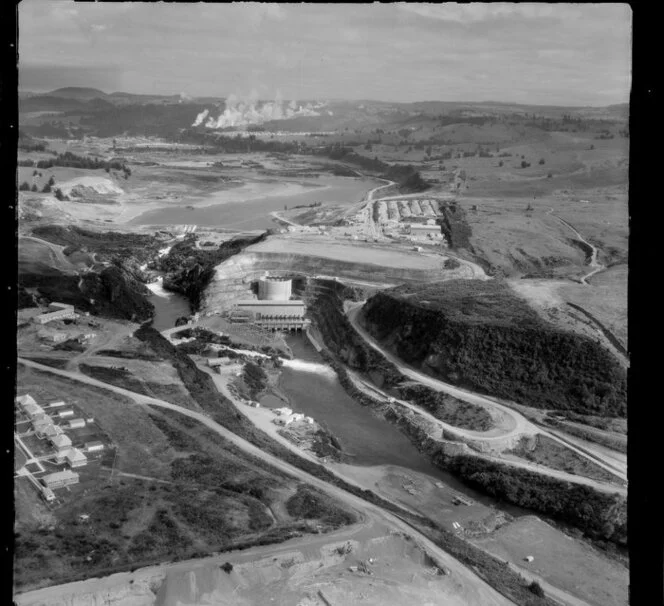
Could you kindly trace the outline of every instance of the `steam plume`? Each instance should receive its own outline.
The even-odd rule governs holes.
[[[216,118],[210,115],[210,111],[206,109],[197,116],[192,126],[198,126],[202,124],[207,128],[213,129],[232,128],[242,128],[252,125],[259,125],[272,120],[280,120],[303,116],[319,116],[320,114],[317,110],[325,106],[325,103],[299,105],[296,101],[292,100],[286,104],[278,91],[273,102],[267,102],[261,103],[255,90],[244,101],[239,99],[236,95],[232,94],[226,99],[224,111]]]

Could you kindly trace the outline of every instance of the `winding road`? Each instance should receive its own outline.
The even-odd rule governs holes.
[[[198,412],[154,398],[111,385],[81,374],[58,369],[23,359],[18,358],[18,363],[30,368],[60,376],[123,395],[137,403],[171,410],[198,421],[245,452],[264,461],[281,471],[315,487],[361,512],[370,519],[384,522],[410,536],[426,551],[432,555],[448,568],[458,583],[462,583],[464,595],[468,600],[468,604],[483,606],[495,605],[502,606],[509,606],[513,603],[495,590],[483,580],[419,532],[395,515],[346,491],[305,472],[269,454],[220,425],[205,413]]]
[[[494,428],[488,432],[480,432],[458,428],[443,422],[421,408],[403,400],[396,400],[447,431],[465,439],[484,442],[515,441],[523,435],[542,434],[561,444],[620,478],[626,481],[626,470],[617,466],[614,459],[607,460],[603,454],[579,448],[529,421],[518,412],[490,398],[454,386],[429,376],[406,364],[381,346],[361,325],[358,318],[364,302],[346,302],[345,309],[349,321],[353,327],[364,340],[390,362],[405,376],[438,391],[442,391],[469,403],[480,406],[490,413],[495,424]],[[606,492],[615,492],[626,494],[626,487],[603,482],[526,462],[521,463],[498,457],[488,457],[485,453],[483,456],[502,463],[524,468],[572,482],[585,484]]]
[[[552,213],[553,208],[545,214],[551,215],[563,224],[578,237],[576,238],[591,249],[591,257],[588,266],[593,270],[580,278],[580,282],[585,285],[588,285],[588,279],[597,273],[604,270],[606,267],[598,262],[597,258],[599,250],[582,236],[570,223],[558,216]]]

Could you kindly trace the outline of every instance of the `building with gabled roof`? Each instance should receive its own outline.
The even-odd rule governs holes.
[[[39,431],[43,436],[50,439],[56,436],[63,435],[64,433],[63,429],[53,424],[49,424]]]
[[[37,403],[32,403],[28,402],[22,406],[24,411],[31,419],[40,415],[46,414],[42,407],[36,404]]]
[[[41,478],[42,481],[46,487],[51,490],[69,485],[79,483],[79,474],[70,470],[64,470],[62,471],[49,474]]]
[[[23,406],[27,405],[25,404],[30,404],[35,405],[37,404],[35,400],[28,394],[27,394],[20,396],[16,397],[15,401],[19,404]]]
[[[63,458],[71,468],[74,468],[84,466],[87,464],[87,458],[83,452],[76,448],[72,448],[58,454],[58,458]]]
[[[62,451],[66,449],[71,448],[72,444],[71,439],[63,433],[50,437],[50,440],[53,445],[58,451]]]

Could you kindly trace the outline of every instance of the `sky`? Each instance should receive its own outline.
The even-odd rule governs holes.
[[[278,94],[285,99],[366,99],[399,102],[430,101],[498,101],[547,105],[604,105],[628,102],[631,77],[631,10],[627,4],[518,4],[503,3],[437,4],[288,4],[234,3],[230,4],[76,3],[69,0],[23,0],[19,5],[19,90],[42,92],[65,86],[89,86],[108,92],[121,91],[137,93],[224,97],[234,94],[242,98],[252,95],[268,100]]]

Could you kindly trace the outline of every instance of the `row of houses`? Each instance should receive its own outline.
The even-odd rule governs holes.
[[[79,479],[78,474],[73,469],[85,466],[88,460],[86,454],[80,449],[73,446],[70,437],[66,435],[62,425],[55,424],[51,415],[58,417],[59,421],[67,419],[67,429],[84,428],[87,420],[80,418],[72,418],[75,414],[74,409],[67,409],[64,401],[54,402],[47,406],[50,416],[30,395],[26,394],[15,399],[28,418],[35,433],[38,438],[47,440],[54,450],[52,454],[43,458],[54,458],[56,463],[68,465],[68,469],[45,475],[41,479],[43,486],[41,490],[45,500],[50,501],[55,499],[54,489],[77,483]],[[84,444],[84,450],[89,453],[103,450],[106,446],[100,441],[91,441]],[[91,423],[94,419],[88,419]]]

